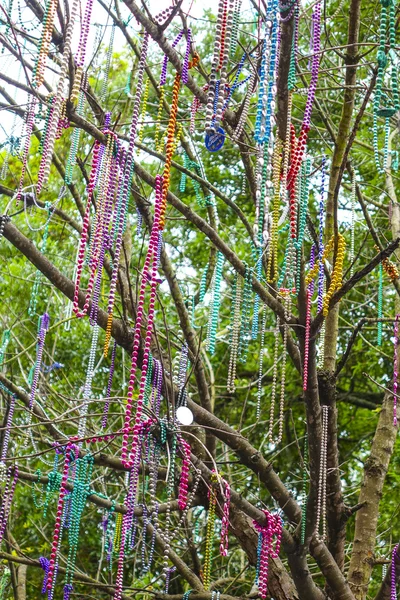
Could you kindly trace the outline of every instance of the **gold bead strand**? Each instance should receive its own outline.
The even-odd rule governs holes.
[[[340,288],[342,284],[343,271],[343,267],[345,252],[346,245],[345,238],[339,232],[338,237],[337,255],[335,263],[332,274],[329,288],[324,298],[323,303],[323,315],[326,316],[329,311],[329,304],[334,292]]]

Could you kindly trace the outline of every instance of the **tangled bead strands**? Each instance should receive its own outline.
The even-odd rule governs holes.
[[[63,53],[61,61],[60,73],[55,96],[55,100],[52,117],[49,125],[49,129],[46,153],[42,155],[41,166],[43,162],[42,177],[38,178],[37,187],[37,193],[40,193],[43,186],[47,183],[50,173],[50,169],[53,156],[54,147],[64,91],[65,82],[69,66],[72,39],[79,1],[77,0],[72,0],[69,19],[65,35],[65,39],[63,47]]]
[[[307,141],[308,133],[310,129],[311,115],[312,108],[314,101],[319,72],[320,60],[320,45],[321,23],[321,3],[319,0],[314,8],[312,20],[313,22],[313,55],[311,69],[312,73],[307,98],[304,116],[302,125],[298,141],[290,167],[288,175],[288,185],[289,189],[293,190],[295,186],[301,164]]]
[[[133,172],[133,157],[138,124],[143,83],[149,40],[149,35],[146,31],[144,35],[138,68],[138,72],[135,97],[132,118],[129,136],[129,142],[128,149],[126,153],[122,183],[119,187],[117,206],[118,221],[118,225],[115,230],[116,241],[114,251],[113,267],[109,291],[109,298],[107,311],[108,315],[104,352],[105,356],[108,354],[108,348],[110,340],[116,289],[119,267],[119,262],[122,246],[122,241],[125,224],[126,213],[128,205],[128,199]]]
[[[270,558],[278,558],[280,549],[282,533],[282,521],[280,516],[276,514],[271,514],[268,510],[264,510],[265,518],[267,522],[266,526],[260,525],[257,521],[253,521],[254,526],[259,535],[257,570],[257,583],[260,597],[264,600],[267,596],[268,590],[268,580],[269,562]],[[276,539],[274,548],[274,538]]]
[[[144,394],[152,333],[157,281],[157,250],[162,210],[162,179],[158,174],[156,178],[155,203],[155,210],[153,223],[138,296],[138,303],[131,358],[131,366],[124,423],[121,460],[126,467],[132,466],[134,458],[130,458],[128,454],[128,443],[133,401],[133,394],[135,381],[139,348],[140,344],[145,292],[149,278],[151,287],[147,323],[147,328],[144,345],[142,365],[142,373],[140,381],[132,440],[132,450],[134,454],[141,419]]]

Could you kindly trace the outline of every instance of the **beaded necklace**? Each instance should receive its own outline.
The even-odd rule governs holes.
[[[311,306],[312,298],[314,290],[314,281],[312,280],[308,285],[306,293],[306,319],[305,330],[304,353],[303,376],[303,390],[306,391],[308,386],[308,372],[309,350],[310,335],[311,321]],[[310,264],[310,269],[312,269],[314,265],[315,259],[315,246],[313,245],[311,249]]]
[[[65,40],[63,46],[63,53],[61,61],[59,77],[56,90],[52,116],[49,126],[48,138],[46,141],[46,152],[43,153],[39,170],[39,175],[37,185],[37,193],[40,193],[43,186],[47,183],[49,176],[59,119],[61,111],[65,82],[68,73],[70,56],[72,39],[79,1],[77,0],[72,0],[69,19],[66,29]],[[51,37],[51,28],[49,34]],[[53,4],[54,0],[50,0]]]
[[[307,471],[308,457],[308,444],[307,433],[305,433],[304,440],[303,465],[302,491],[302,502],[301,507],[302,511],[301,524],[301,543],[303,546],[305,542],[306,530],[307,504],[307,485],[308,475]]]
[[[229,49],[232,31],[233,9],[234,0],[219,0],[216,32],[213,55],[210,74],[206,108],[205,125],[206,134],[211,135],[216,133],[224,139],[224,133],[219,126],[221,120],[224,101],[224,93],[227,76],[227,70],[229,55]],[[220,71],[220,77],[218,87],[217,84],[217,72]]]
[[[263,510],[266,521],[266,525],[260,525],[257,521],[253,521],[254,526],[259,535],[259,541],[257,551],[257,562],[256,583],[258,587],[260,596],[263,600],[267,597],[268,589],[268,578],[269,562],[270,558],[278,558],[279,554],[282,534],[282,518],[277,514],[272,514],[267,510]],[[275,547],[274,544],[274,537],[275,539]]]
[[[0,349],[0,368],[3,364],[6,352],[10,339],[10,337],[11,333],[9,329],[5,329],[2,335]]]
[[[399,326],[400,314],[397,314],[395,318],[394,329],[394,344],[393,379],[393,424],[396,428],[398,424],[397,411],[397,400],[398,378],[398,355],[399,333]]]
[[[56,517],[51,548],[48,572],[46,588],[49,596],[49,600],[53,600],[54,592],[54,587],[56,580],[58,562],[59,548],[61,543],[62,531],[62,525],[64,514],[65,499],[67,492],[66,485],[68,481],[68,476],[70,467],[77,454],[78,450],[74,443],[70,440],[65,449],[65,458],[61,482],[57,508]]]
[[[219,250],[217,253],[217,261],[213,279],[211,297],[208,323],[207,348],[210,354],[213,355],[215,351],[216,340],[216,336],[218,325],[218,320],[221,301],[221,288],[222,274],[224,262],[224,255]]]
[[[110,340],[116,289],[119,266],[119,261],[122,245],[122,238],[124,230],[125,220],[128,205],[128,201],[133,173],[133,156],[136,138],[144,76],[149,40],[149,34],[146,32],[143,39],[138,68],[138,73],[132,118],[129,137],[129,145],[126,154],[122,183],[119,187],[117,209],[117,214],[119,215],[118,226],[115,230],[116,240],[114,252],[114,261],[109,293],[108,310],[108,319],[106,331],[106,338],[104,350],[106,356],[108,352],[108,347]]]
[[[377,59],[378,67],[374,99],[373,104],[373,143],[375,162],[378,173],[383,173],[387,167],[390,118],[400,110],[400,98],[397,77],[398,77],[395,56],[396,38],[395,9],[395,4],[390,0],[381,0],[381,14],[379,36],[379,47],[377,53]],[[381,99],[385,96],[382,90],[385,71],[388,62],[388,58],[386,54],[386,34],[388,22],[388,8],[389,10],[389,46],[388,55],[392,62],[391,74],[390,77],[393,96],[393,107],[380,107]],[[383,168],[381,166],[378,147],[378,117],[385,117],[385,138]]]
[[[324,251],[324,234],[325,212],[324,208],[325,196],[326,161],[325,154],[322,158],[321,169],[321,181],[319,201],[319,238],[318,261],[319,268],[318,273],[318,311],[321,311],[323,306],[324,286],[324,261],[323,257]]]
[[[355,247],[355,212],[356,190],[356,182],[355,171],[353,171],[351,189],[351,232],[350,255],[350,276],[354,275],[354,269]]]
[[[204,559],[203,576],[203,585],[205,590],[209,589],[211,581],[211,571],[213,556],[213,544],[214,540],[216,511],[217,496],[214,487],[218,480],[217,476],[214,472],[211,478],[211,486],[208,493],[209,503],[206,534]]]
[[[291,310],[291,298],[289,290],[281,288],[280,293],[283,297],[284,303],[284,312],[285,322],[283,326],[283,345],[281,375],[280,388],[279,416],[278,417],[278,435],[275,439],[273,434],[275,423],[274,424],[275,414],[275,406],[277,391],[277,387],[279,352],[279,344],[280,328],[281,322],[278,316],[275,331],[274,359],[273,366],[273,377],[271,393],[270,415],[269,424],[268,436],[271,443],[279,444],[282,440],[283,432],[284,403],[285,397],[286,366],[287,352],[287,344],[288,326],[286,321],[290,318]]]
[[[277,0],[270,0],[267,5],[265,27],[265,37],[263,43],[261,58],[260,77],[254,137],[257,143],[268,145],[270,138],[274,115],[276,89],[276,80],[275,76],[276,72],[278,32],[278,4]],[[265,80],[267,77],[267,86]]]
[[[95,360],[99,334],[99,327],[97,324],[92,327],[92,336],[85,382],[82,397],[83,401],[82,405],[79,409],[79,418],[77,436],[80,438],[84,437],[86,430],[86,425],[89,402],[92,395],[92,385],[95,369]]]
[[[250,332],[250,316],[252,293],[252,271],[245,263],[245,273],[243,291],[243,297],[240,329],[241,333],[239,338],[238,353],[239,361],[243,364],[245,364],[247,360],[249,342],[251,337]]]
[[[113,348],[111,356],[111,361],[109,373],[109,377],[107,386],[106,397],[106,401],[104,405],[102,421],[102,427],[104,430],[107,426],[108,416],[110,401],[111,391],[114,373],[115,367],[115,362],[117,347],[117,343],[118,342],[114,341]]]
[[[327,528],[326,517],[326,491],[327,469],[327,454],[328,432],[328,416],[329,407],[326,405],[322,405],[322,429],[320,453],[319,476],[318,486],[317,509],[316,517],[317,531],[316,533],[318,538],[323,541],[326,539]],[[319,533],[320,523],[322,528],[322,534]]]
[[[262,311],[262,317],[261,336],[260,343],[259,366],[258,372],[257,391],[257,399],[256,416],[257,420],[259,420],[261,412],[262,384],[263,368],[263,362],[264,354],[266,350],[264,347],[265,343],[265,337],[266,323],[267,313],[265,304],[263,304]]]
[[[229,527],[230,501],[231,491],[229,483],[224,479],[222,477],[222,481],[224,488],[224,502],[222,512],[221,537],[220,535],[220,555],[226,557],[228,554],[228,547],[229,541],[228,537]]]
[[[311,69],[311,79],[309,87],[303,121],[299,136],[298,142],[295,149],[288,174],[288,184],[289,194],[292,195],[295,193],[296,182],[306,145],[308,134],[310,127],[312,106],[313,106],[319,72],[320,60],[321,6],[321,2],[317,2],[314,8],[312,19],[313,29],[313,46],[312,50],[313,54]]]
[[[41,271],[37,268],[35,275],[34,283],[32,288],[30,300],[28,310],[28,315],[33,316],[36,312],[38,298],[41,286],[42,279],[42,275]],[[49,226],[53,210],[51,203],[46,201],[45,206],[46,210],[48,211],[48,215],[44,229],[42,241],[39,249],[42,255],[45,255],[47,246],[47,242],[49,233]]]
[[[277,278],[276,269],[277,271],[278,249],[278,227],[280,203],[280,187],[281,165],[281,158],[282,144],[279,138],[277,138],[274,148],[273,163],[273,173],[272,177],[273,187],[273,208],[271,232],[270,241],[268,251],[267,280],[270,283],[275,282]],[[275,269],[275,273],[273,272],[273,268]]]
[[[102,86],[100,94],[100,98],[103,103],[106,98],[108,82],[109,78],[109,74],[111,66],[112,57],[116,25],[114,21],[111,27],[111,29],[109,45],[107,51]]]
[[[68,531],[68,550],[64,590],[64,600],[69,600],[73,589],[72,584],[79,538],[81,519],[88,495],[91,493],[90,484],[93,467],[93,456],[87,454],[82,458],[78,458],[76,462],[76,467],[74,475],[74,482],[73,491],[69,494],[70,498],[70,506],[71,522]]]
[[[236,51],[238,40],[239,23],[242,0],[235,0],[233,11],[232,22],[232,27],[230,45],[230,56],[233,57]]]
[[[6,567],[5,567],[2,574],[0,582],[0,600],[5,600],[6,596],[5,596],[7,588],[9,584],[10,578],[10,570]]]
[[[378,313],[377,334],[377,345],[380,346],[382,345],[382,329],[383,324],[381,320],[383,316],[383,268],[382,263],[379,263],[379,273],[378,296]]]
[[[46,334],[49,328],[50,319],[48,313],[44,313],[38,320],[38,333],[36,353],[36,358],[34,366],[31,390],[29,400],[29,409],[27,427],[30,428],[34,411],[35,399],[42,363],[42,359]],[[28,442],[28,436],[24,443],[26,448]]]
[[[16,463],[14,467],[9,467],[6,472],[5,482],[5,486],[3,492],[1,500],[0,511],[0,544],[2,542],[7,524],[11,508],[13,498],[18,477],[18,466]]]
[[[399,555],[398,553],[399,549],[399,544],[397,544],[394,548],[392,552],[391,567],[391,585],[390,600],[397,600],[397,585],[396,566],[397,561],[398,563]]]
[[[241,308],[243,285],[243,279],[240,274],[236,273],[236,275],[233,289],[231,314],[230,335],[229,345],[230,349],[230,356],[228,368],[227,389],[228,393],[234,393],[235,389],[235,383],[239,343],[241,324],[240,316]]]

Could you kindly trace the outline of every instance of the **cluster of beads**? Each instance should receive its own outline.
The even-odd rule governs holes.
[[[254,526],[259,535],[259,542],[257,552],[257,560],[256,583],[258,587],[260,596],[263,600],[267,597],[268,589],[268,580],[269,562],[270,558],[277,558],[279,555],[282,533],[282,518],[277,514],[271,514],[268,510],[264,510],[266,525],[262,525],[256,521],[253,521]]]

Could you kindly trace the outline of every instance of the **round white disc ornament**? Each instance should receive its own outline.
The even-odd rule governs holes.
[[[185,406],[181,406],[177,409],[176,414],[177,419],[181,425],[190,425],[192,424],[194,419],[192,411],[187,407]]]

